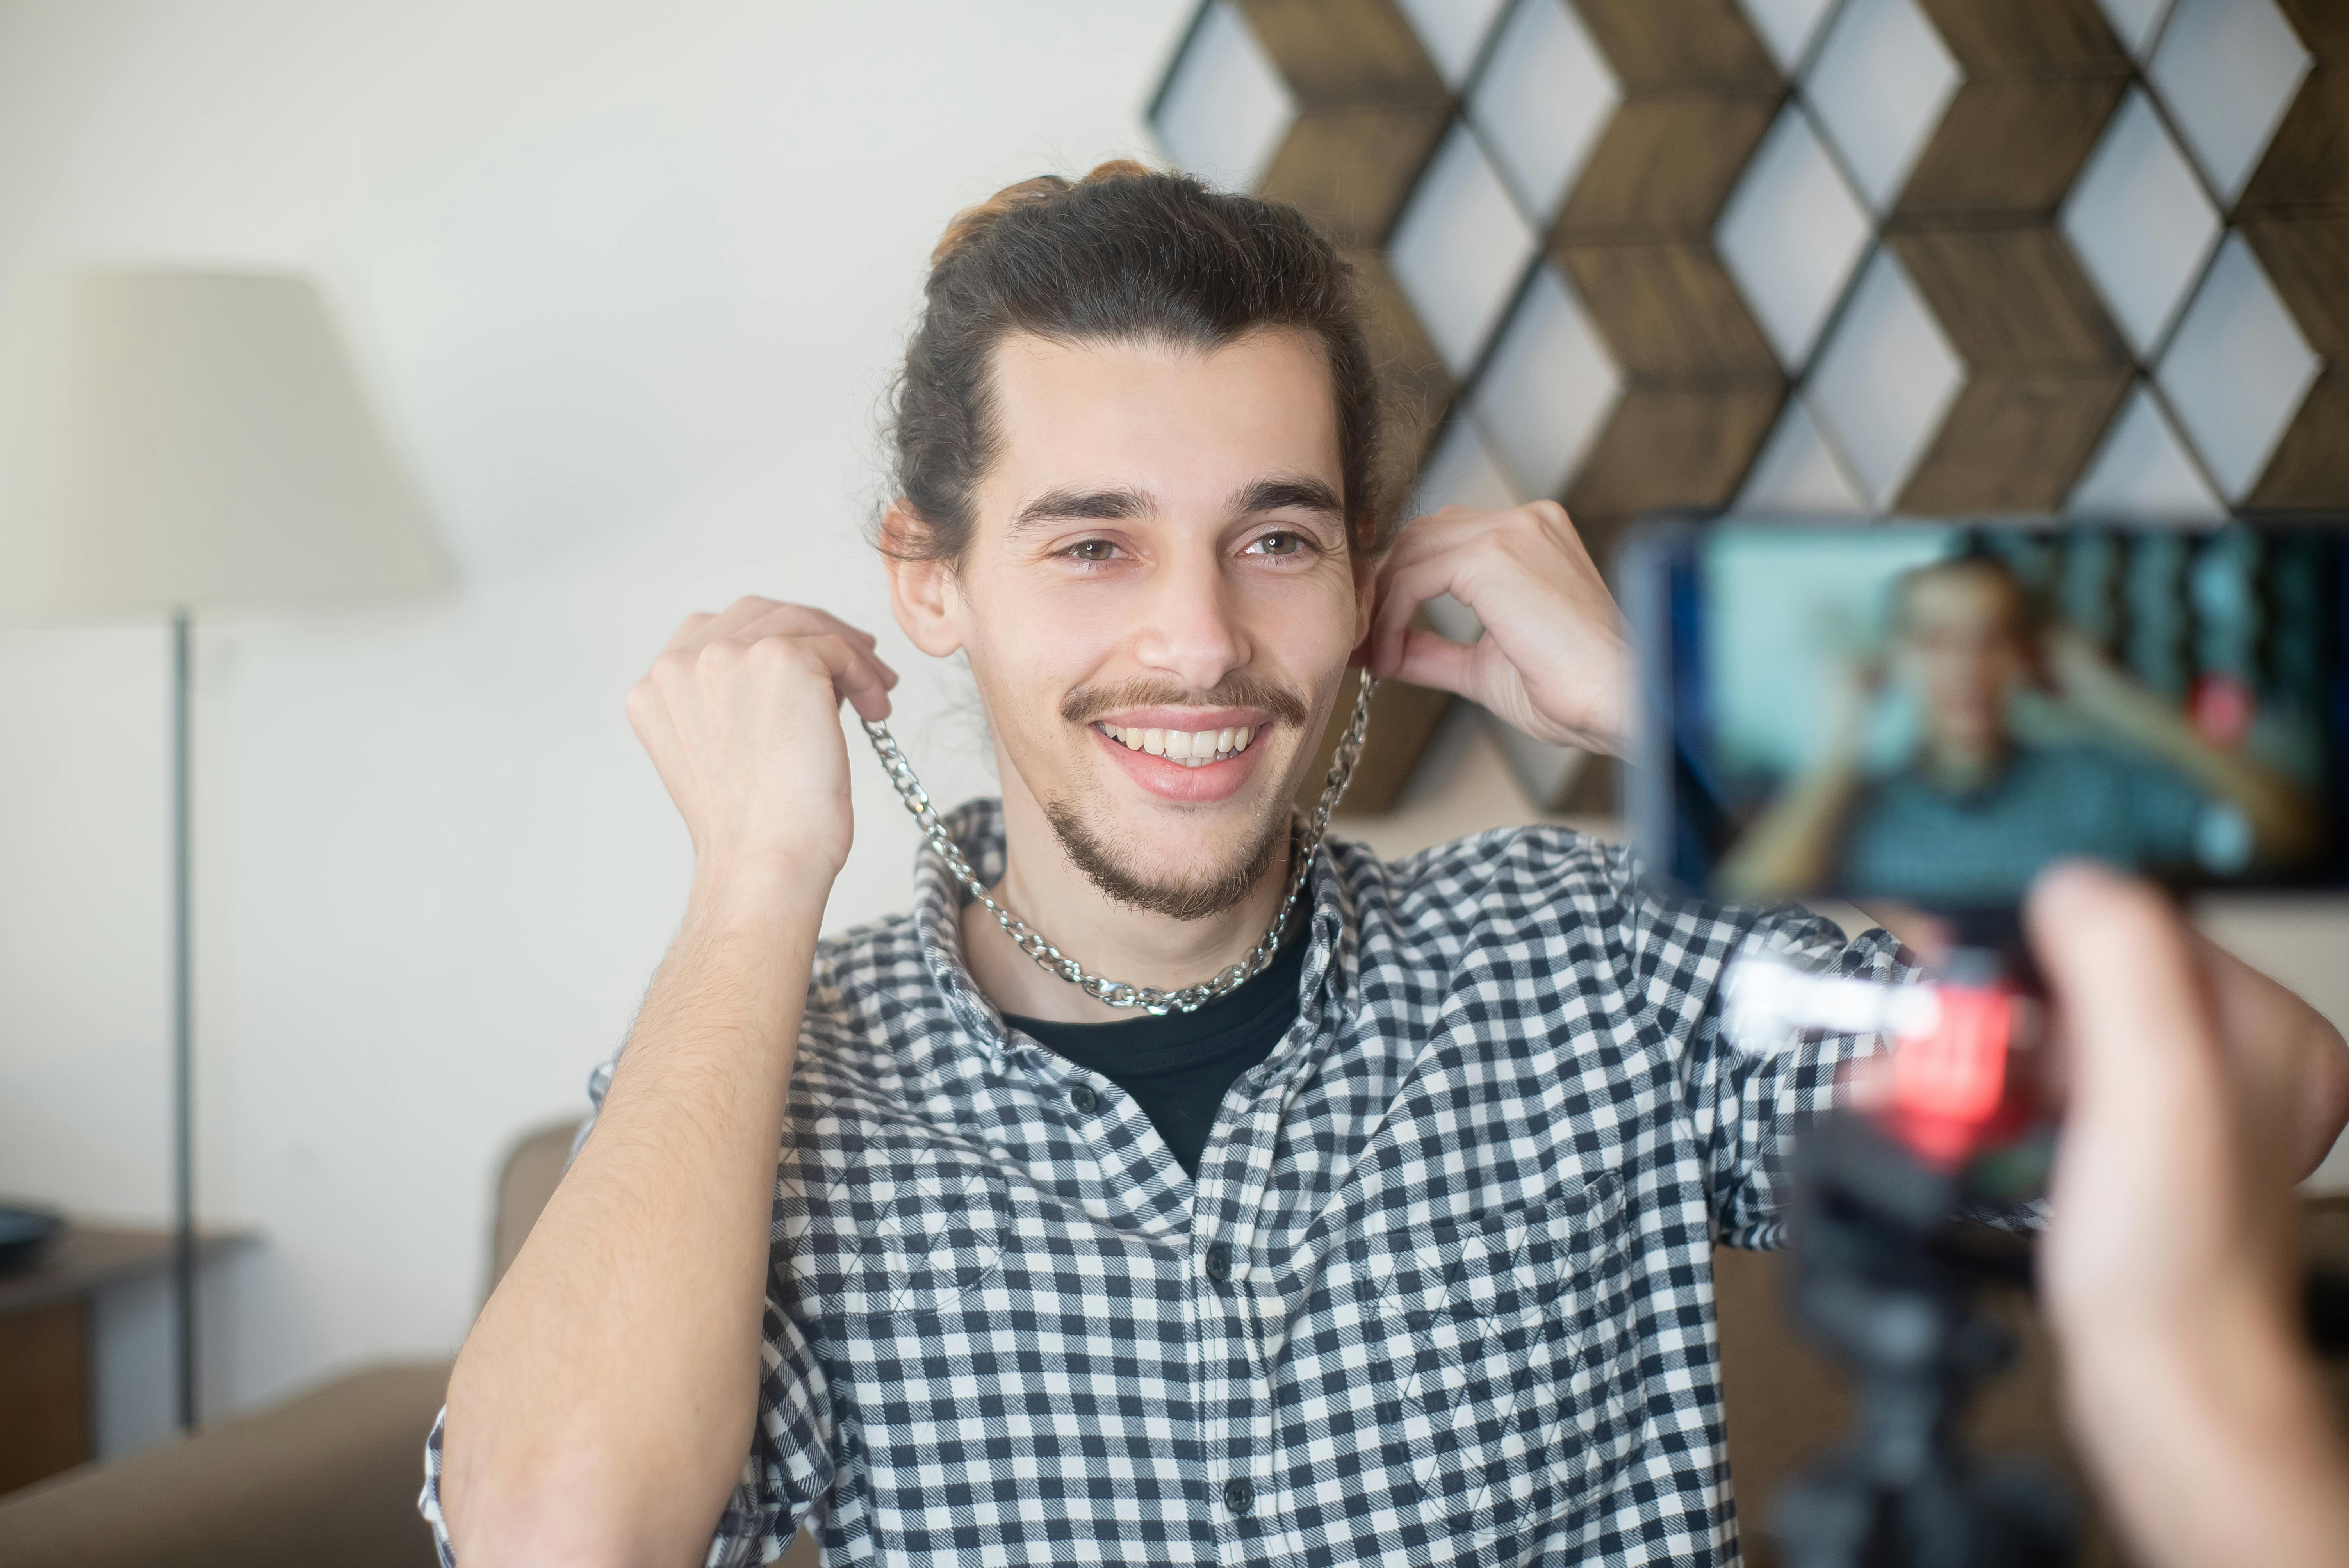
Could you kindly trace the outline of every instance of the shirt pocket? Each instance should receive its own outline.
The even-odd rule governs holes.
[[[802,1294],[818,1304],[821,1315],[847,1320],[905,1319],[907,1326],[956,1311],[1000,1275],[1009,1200],[999,1175],[927,1151],[909,1156],[865,1185],[848,1212],[831,1216],[831,1222],[804,1232],[788,1254]]]
[[[1409,1495],[1432,1528],[1486,1539],[1537,1531],[1571,1520],[1618,1474],[1637,1439],[1638,1348],[1630,1309],[1629,1253],[1620,1181],[1609,1173],[1537,1203],[1459,1218],[1440,1218],[1358,1240],[1352,1262],[1369,1297],[1364,1316],[1377,1324],[1397,1427],[1387,1445],[1392,1483]]]

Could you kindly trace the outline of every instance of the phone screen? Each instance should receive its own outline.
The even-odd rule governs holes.
[[[1619,585],[1640,646],[1644,728],[1626,800],[1647,860],[1685,888],[1716,898],[1829,896],[1953,910],[2009,908],[2050,861],[2084,854],[2181,886],[2335,887],[2344,884],[2349,758],[2349,552],[2336,529],[1865,525],[1789,519],[1647,524],[1626,545]]]

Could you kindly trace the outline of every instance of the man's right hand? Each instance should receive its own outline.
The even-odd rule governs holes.
[[[741,598],[722,614],[688,616],[627,699],[627,715],[691,834],[699,877],[770,864],[830,878],[843,865],[854,835],[845,738],[837,709],[843,697],[867,720],[885,717],[897,676],[874,655],[874,638],[821,610],[754,597]]]

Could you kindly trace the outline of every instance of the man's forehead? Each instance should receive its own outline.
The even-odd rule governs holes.
[[[1050,492],[1111,494],[1121,491],[1187,509],[1223,502],[1262,482],[1315,481],[1334,495],[1342,491],[1336,413],[1329,372],[1318,343],[1301,333],[1257,333],[1208,350],[1154,341],[1061,344],[1017,334],[999,344],[992,369],[995,451],[984,486],[1000,516],[1019,512]]]

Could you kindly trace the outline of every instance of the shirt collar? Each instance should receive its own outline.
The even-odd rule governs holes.
[[[1009,1035],[999,1011],[969,975],[961,949],[959,914],[969,897],[926,838],[916,859],[914,917],[924,961],[948,1009],[968,1037],[999,1058],[1009,1048]],[[1331,997],[1342,1004],[1353,995],[1358,959],[1351,896],[1343,878],[1337,874],[1332,845],[1326,841],[1317,852],[1307,897],[1310,924],[1301,985],[1301,1005],[1309,1008],[1326,978]],[[979,797],[941,815],[942,824],[984,884],[992,887],[1002,877],[1006,861],[1006,829],[999,799]]]

